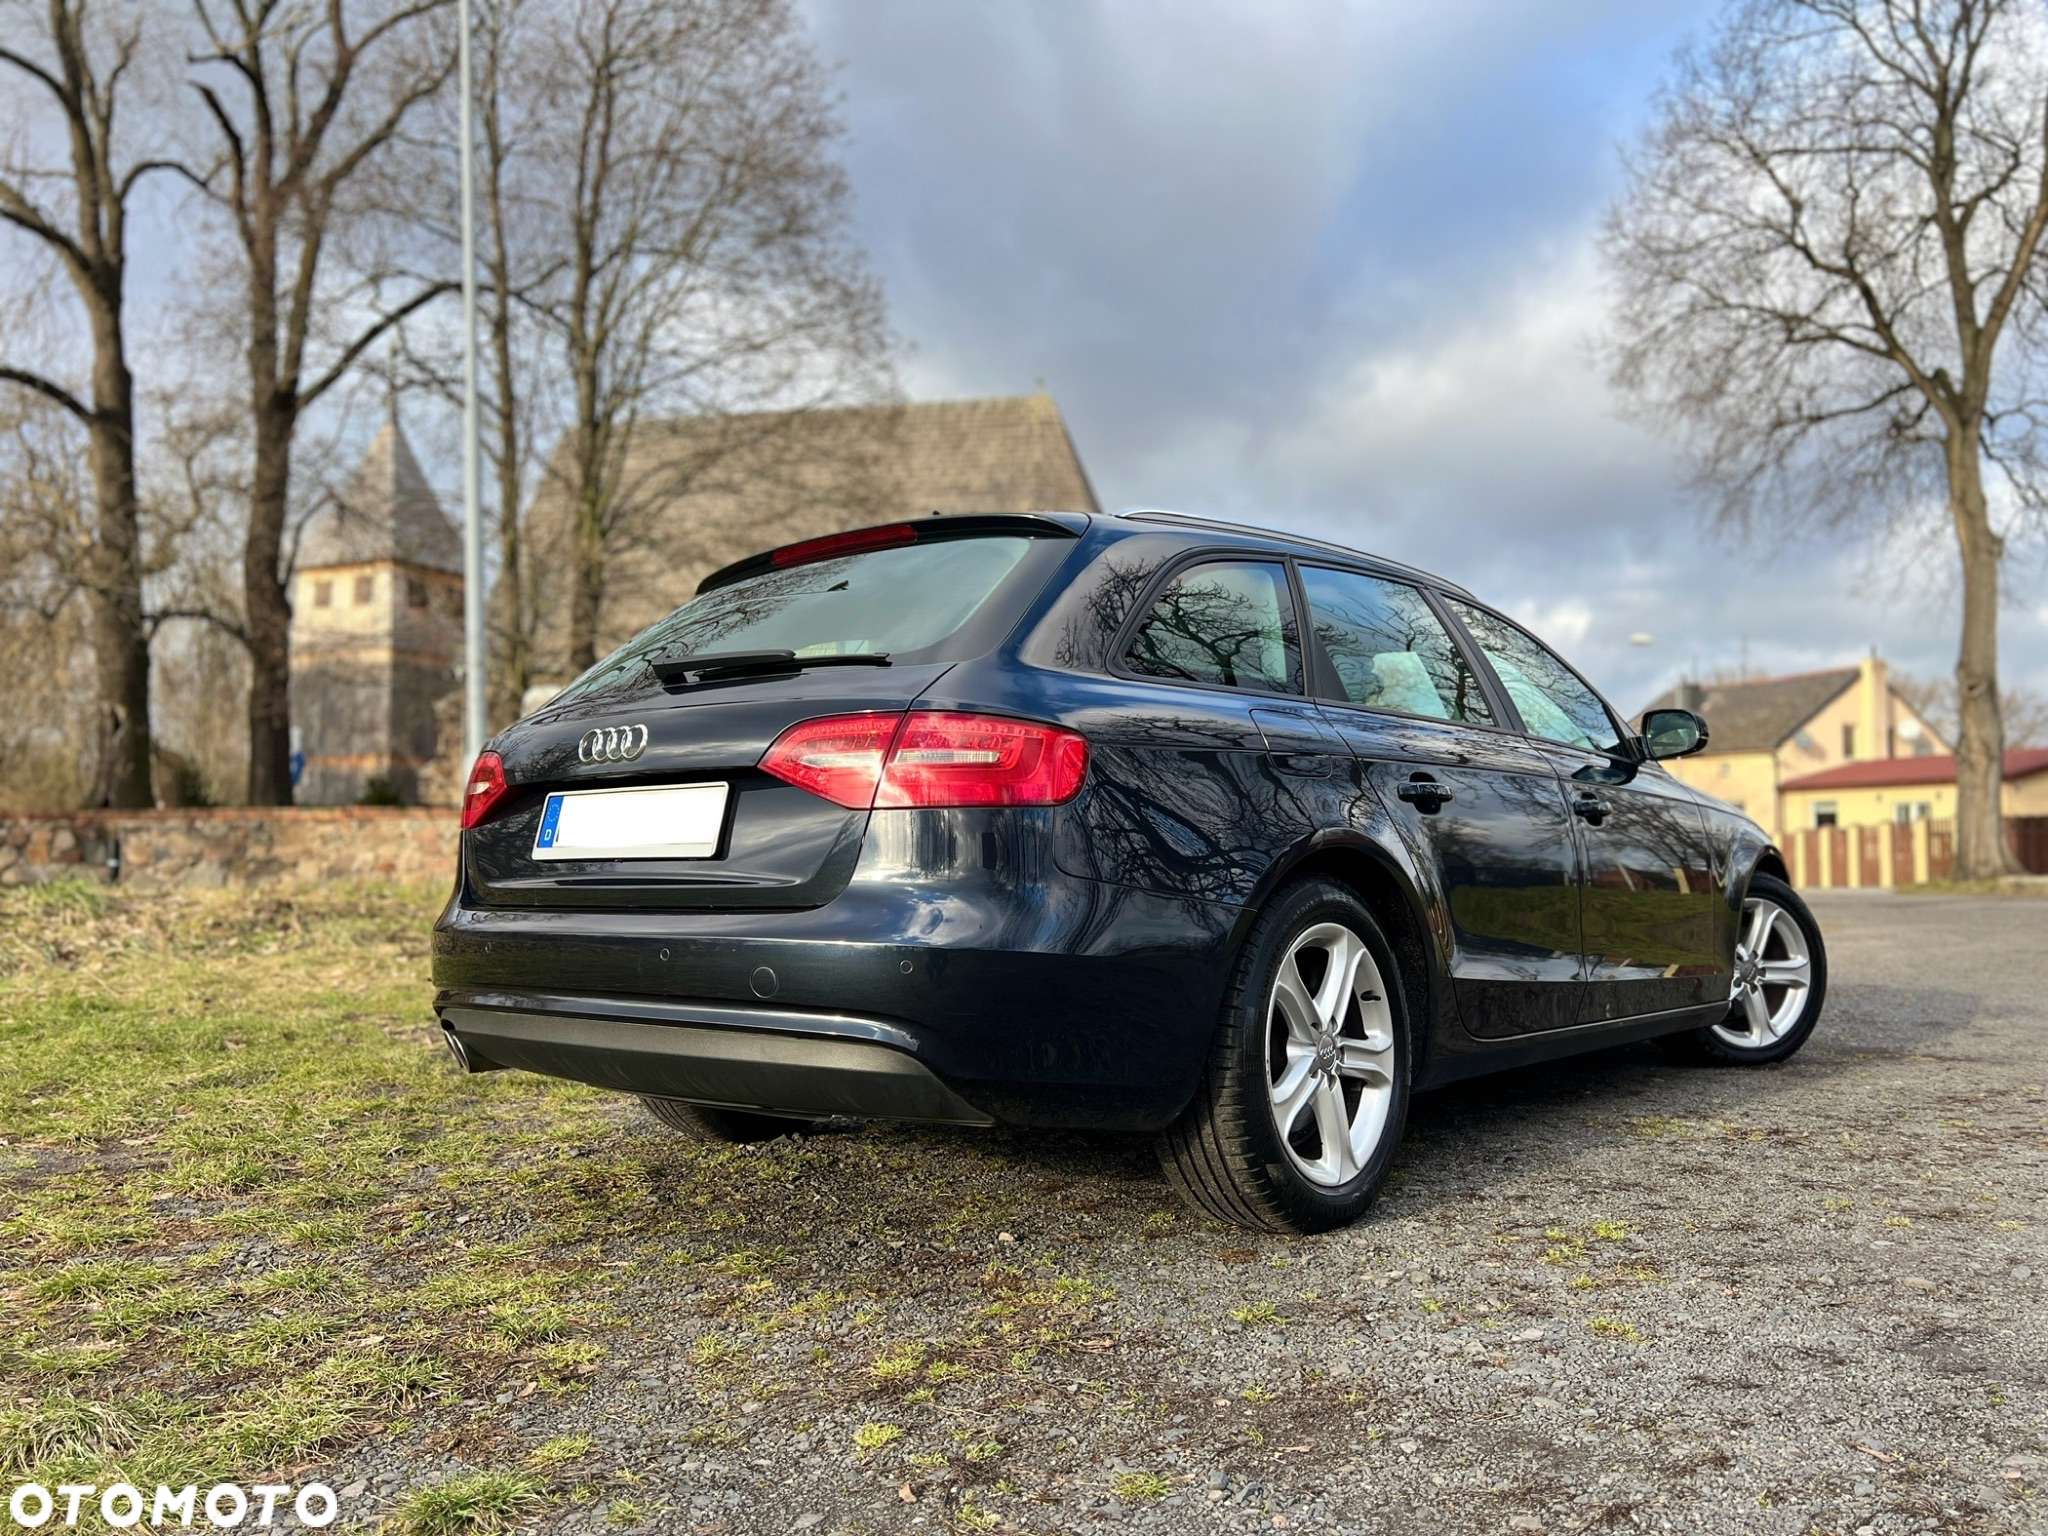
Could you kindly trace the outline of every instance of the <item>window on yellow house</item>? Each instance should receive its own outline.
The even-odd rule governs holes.
[[[1932,807],[1930,802],[1902,802],[1894,805],[1894,818],[1896,823],[1907,826],[1913,822],[1930,819]]]
[[[1830,828],[1838,825],[1838,807],[1836,802],[1815,802],[1813,807],[1814,823],[1815,828]]]
[[[315,607],[324,608],[331,606],[333,597],[333,583],[331,579],[316,579],[313,583],[313,603]]]
[[[1853,759],[1855,755],[1855,726],[1851,724],[1846,724],[1841,727],[1842,737],[1842,754],[1845,759]]]
[[[359,606],[370,604],[374,597],[374,575],[364,574],[355,578],[354,587],[354,603]]]

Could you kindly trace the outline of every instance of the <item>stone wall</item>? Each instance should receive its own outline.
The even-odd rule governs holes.
[[[371,880],[426,884],[453,883],[459,827],[453,810],[350,807],[0,813],[0,885],[34,883],[71,875],[147,889],[181,886],[239,886]]]

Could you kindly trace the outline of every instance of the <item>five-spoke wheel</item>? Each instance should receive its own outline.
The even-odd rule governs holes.
[[[1323,921],[1297,936],[1274,974],[1267,1017],[1268,1086],[1276,1130],[1293,1166],[1318,1187],[1338,1188],[1355,1178],[1380,1141],[1393,1095],[1394,1023],[1383,979],[1362,937],[1341,923]]]
[[[1728,1013],[1716,1024],[1671,1039],[1671,1046],[1681,1054],[1758,1066],[1787,1059],[1803,1045],[1819,1018],[1825,995],[1827,974],[1825,949],[1818,925],[1804,901],[1791,886],[1773,875],[1754,874],[1745,897],[1736,939]]]
[[[1808,939],[1790,913],[1768,896],[1753,893],[1746,899],[1736,951],[1731,1013],[1714,1031],[1726,1044],[1752,1050],[1775,1043],[1800,1023],[1807,1006],[1812,968]]]
[[[1202,1083],[1180,1118],[1159,1138],[1160,1159],[1170,1181],[1192,1205],[1221,1220],[1264,1230],[1315,1232],[1345,1225],[1363,1215],[1398,1149],[1408,1096],[1408,1017],[1394,952],[1372,914],[1349,888],[1311,877],[1284,889],[1262,910],[1240,952]]]

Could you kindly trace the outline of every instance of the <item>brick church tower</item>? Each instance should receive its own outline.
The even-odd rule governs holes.
[[[293,585],[291,632],[291,709],[296,751],[305,755],[294,798],[299,804],[334,805],[390,795],[406,803],[418,802],[421,770],[446,747],[443,701],[456,689],[463,597],[460,536],[443,512],[402,431],[395,407],[343,494],[310,518],[301,539]]]

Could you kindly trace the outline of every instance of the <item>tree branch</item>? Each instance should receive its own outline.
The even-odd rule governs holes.
[[[0,47],[0,64],[9,65],[29,75],[47,88],[56,98],[68,115],[75,111],[73,98],[62,83],[42,67],[26,57],[8,48]]]
[[[28,371],[0,365],[0,383],[11,383],[36,393],[60,406],[84,424],[91,425],[97,420],[97,413],[76,396],[53,381]]]
[[[386,313],[356,337],[318,381],[301,392],[298,398],[302,405],[310,405],[341,379],[356,360],[386,332],[436,298],[455,290],[457,284],[444,281],[431,284],[396,309]]]

